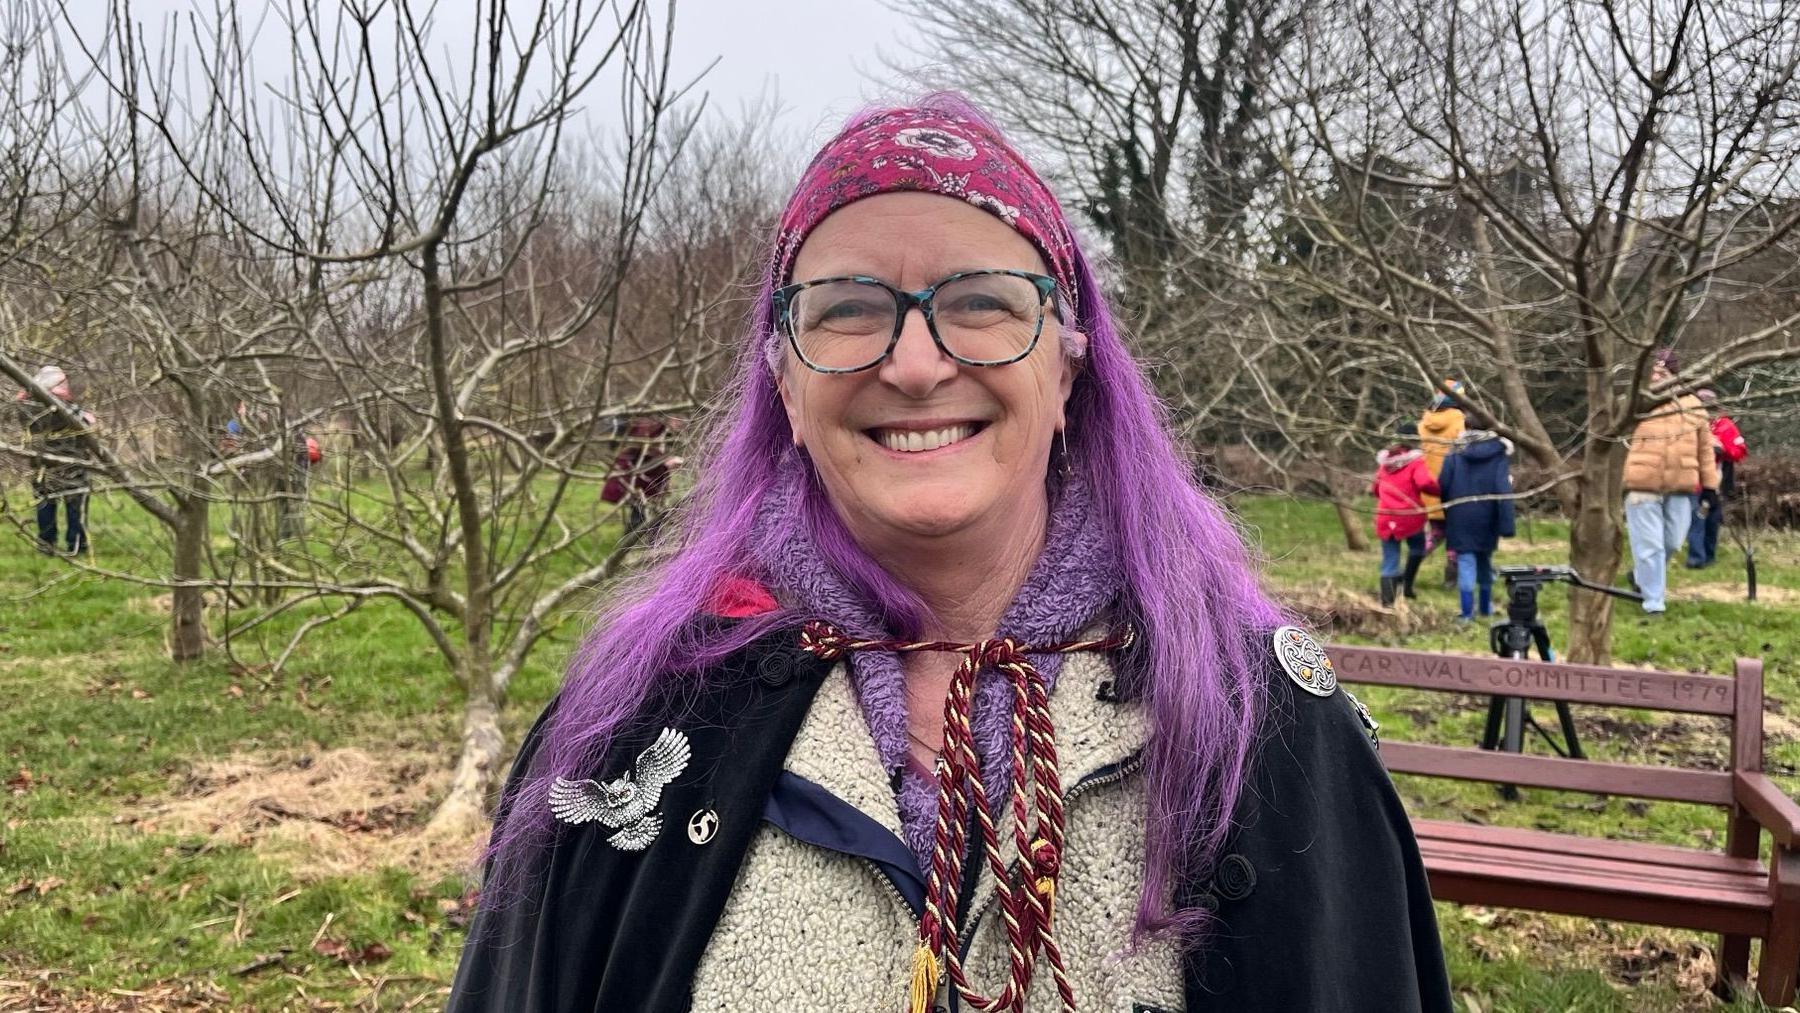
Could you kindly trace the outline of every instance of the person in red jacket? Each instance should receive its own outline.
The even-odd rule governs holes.
[[[625,427],[620,439],[621,446],[601,495],[603,501],[610,504],[623,504],[627,514],[622,535],[629,535],[645,525],[649,510],[668,490],[671,468],[679,461],[668,456],[664,445],[669,427],[660,419],[644,417],[631,420]]]
[[[1426,497],[1438,495],[1440,489],[1427,464],[1422,451],[1406,442],[1397,442],[1377,454],[1377,468],[1370,490],[1377,498],[1376,533],[1381,544],[1380,593],[1383,606],[1393,606],[1398,592],[1409,598],[1416,598],[1415,579],[1425,554]],[[1399,434],[1402,440],[1417,440],[1417,426],[1411,423],[1403,423]],[[1400,546],[1404,542],[1407,549],[1405,568],[1401,569]]]
[[[1717,491],[1701,489],[1697,508],[1690,523],[1686,566],[1691,569],[1709,566],[1715,561],[1719,533],[1723,521],[1725,501],[1735,492],[1735,465],[1747,458],[1747,443],[1733,420],[1717,408],[1715,391],[1701,388],[1695,394],[1713,415],[1710,425],[1715,460],[1719,474],[1719,486]]]

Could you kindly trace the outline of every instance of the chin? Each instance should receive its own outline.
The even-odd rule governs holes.
[[[935,538],[954,534],[974,524],[982,513],[973,505],[950,493],[941,496],[923,495],[907,497],[905,501],[887,504],[879,513],[885,524],[892,529],[920,538]]]

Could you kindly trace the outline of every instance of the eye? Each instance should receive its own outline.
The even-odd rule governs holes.
[[[952,308],[958,311],[967,312],[1010,311],[1012,307],[999,297],[984,293],[973,293],[957,297]]]
[[[867,300],[856,300],[852,299],[839,301],[822,307],[819,316],[821,322],[837,320],[852,320],[872,314],[872,308]]]
[[[863,336],[889,327],[894,317],[893,299],[885,290],[860,284],[833,284],[802,293],[798,315],[799,329],[802,333],[820,331],[833,334]]]

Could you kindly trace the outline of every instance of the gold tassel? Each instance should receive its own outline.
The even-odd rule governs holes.
[[[1054,878],[1046,876],[1038,879],[1035,885],[1037,892],[1043,899],[1046,927],[1050,926],[1054,913],[1056,882]]]
[[[940,971],[938,959],[928,944],[921,942],[915,951],[912,968],[911,985],[908,1006],[909,1013],[927,1013],[936,997],[940,980]]]

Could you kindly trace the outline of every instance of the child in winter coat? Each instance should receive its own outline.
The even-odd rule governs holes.
[[[1383,606],[1392,606],[1399,591],[1407,598],[1416,598],[1414,583],[1425,553],[1426,497],[1439,492],[1439,482],[1433,478],[1422,451],[1403,442],[1397,442],[1377,455],[1377,467],[1370,491],[1377,497],[1375,528],[1382,550],[1380,574],[1380,593]],[[1401,438],[1416,438],[1417,428],[1407,424],[1401,428]],[[1404,572],[1400,563],[1400,545],[1406,543],[1407,555]]]
[[[1695,391],[1695,396],[1713,415],[1710,425],[1718,483],[1716,490],[1702,489],[1689,529],[1686,567],[1700,568],[1712,565],[1716,558],[1718,539],[1722,525],[1725,503],[1735,493],[1735,466],[1747,458],[1747,443],[1734,421],[1718,408],[1716,393],[1708,388]]]
[[[1421,448],[1429,471],[1434,479],[1439,479],[1443,461],[1454,448],[1466,425],[1465,416],[1452,395],[1463,390],[1462,382],[1446,378],[1417,423]],[[1439,497],[1427,495],[1425,499],[1428,515],[1427,553],[1445,540],[1446,521]],[[1455,551],[1447,547],[1445,552],[1446,568],[1443,584],[1445,589],[1453,588],[1456,578]]]
[[[1515,534],[1515,515],[1508,459],[1511,449],[1509,443],[1488,430],[1470,430],[1459,441],[1459,448],[1447,458],[1439,477],[1440,493],[1445,504],[1448,546],[1456,552],[1461,621],[1471,621],[1475,615],[1492,615],[1492,555],[1501,539]]]

